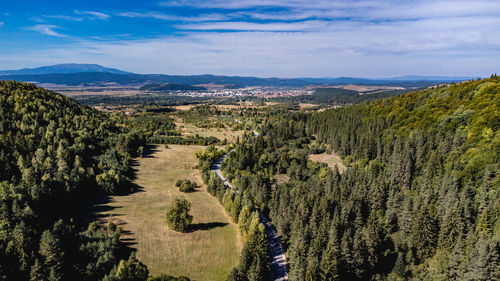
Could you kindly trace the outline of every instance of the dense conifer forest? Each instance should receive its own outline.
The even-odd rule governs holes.
[[[217,149],[213,146],[209,146],[206,151],[197,153],[197,157],[199,160],[199,168],[202,173],[203,180],[207,185],[207,191],[212,195],[218,198],[219,202],[224,206],[225,210],[234,222],[238,224],[241,234],[245,240],[238,266],[234,267],[227,279],[229,281],[242,281],[265,280],[270,280],[271,276],[270,270],[269,251],[266,232],[264,226],[261,222],[258,211],[255,207],[251,199],[247,194],[243,194],[228,187],[222,181],[214,172],[211,172],[212,163],[219,160],[226,152]],[[231,149],[230,145],[227,149]]]
[[[304,95],[288,97],[282,97],[271,99],[274,101],[278,101],[300,103],[309,103],[325,105],[329,106],[333,105],[337,105],[354,104],[364,102],[362,101],[376,100],[404,93],[411,90],[389,90],[372,93],[368,93],[362,94],[356,91],[339,88],[318,88],[310,95]]]
[[[500,79],[493,75],[491,78],[414,92],[386,99],[308,115],[297,113],[268,116],[257,128],[260,134],[256,137],[248,134],[240,140],[223,164],[223,171],[236,187],[237,192],[270,217],[286,246],[291,280],[498,280],[500,276]],[[313,139],[326,145],[341,156],[349,167],[343,174],[330,170],[326,165],[306,160]],[[226,202],[228,210],[241,208],[240,202]]]
[[[78,218],[83,199],[100,194],[115,194],[130,190],[130,170],[131,158],[137,155],[144,142],[144,136],[122,124],[119,118],[96,111],[73,100],[30,84],[7,81],[0,81],[0,183],[0,280],[147,280],[148,268],[135,258],[135,254],[120,241],[120,229],[111,223],[106,228],[93,223],[88,224]]]

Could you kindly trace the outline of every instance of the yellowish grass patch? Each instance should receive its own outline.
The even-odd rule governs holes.
[[[333,153],[331,154],[321,153],[323,154],[310,154],[309,157],[310,160],[313,161],[326,163],[332,170],[336,167],[337,167],[340,174],[342,174],[346,169],[346,167],[342,162],[339,156]]]
[[[121,224],[124,231],[123,240],[131,243],[131,246],[137,249],[137,257],[148,266],[151,275],[158,275],[164,273],[175,276],[185,275],[194,280],[225,280],[232,267],[237,265],[242,246],[242,241],[236,224],[232,223],[219,202],[207,192],[203,186],[193,193],[181,193],[175,186],[175,182],[180,179],[191,179],[202,185],[201,177],[198,171],[193,169],[196,162],[194,152],[205,148],[200,146],[169,145],[168,149],[163,146],[151,146],[148,155],[138,159],[137,173],[134,181],[139,187],[140,191],[124,196],[113,196],[110,201],[105,207],[109,209],[100,213],[106,220],[110,219]],[[178,196],[187,199],[191,204],[191,213],[195,230],[188,233],[178,233],[167,228],[165,221],[165,212],[168,205]]]

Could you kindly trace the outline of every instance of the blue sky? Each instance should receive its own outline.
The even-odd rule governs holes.
[[[328,1],[302,0],[216,0],[212,1],[192,0],[169,0],[147,1],[113,0],[29,1],[5,1],[0,7],[0,69],[14,69],[62,63],[94,63],[138,73],[248,75],[264,77],[335,77],[339,76],[378,77],[409,75],[488,76],[492,73],[500,73],[500,0],[406,0],[332,0]]]

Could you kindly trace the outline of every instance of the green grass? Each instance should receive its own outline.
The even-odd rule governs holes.
[[[137,176],[134,182],[143,190],[124,196],[114,196],[107,206],[112,209],[100,213],[105,219],[112,219],[124,229],[123,241],[131,242],[131,246],[137,249],[137,257],[148,266],[151,275],[158,275],[164,273],[175,276],[185,275],[195,280],[225,280],[232,267],[237,265],[242,246],[241,238],[236,224],[232,223],[221,205],[203,187],[192,193],[182,193],[175,186],[175,182],[180,179],[191,179],[201,185],[202,181],[199,172],[193,168],[197,161],[194,156],[194,151],[205,148],[200,146],[191,146],[169,145],[169,150],[162,146],[154,146],[151,154],[143,158],[138,158]],[[191,213],[196,230],[189,233],[180,233],[170,230],[165,223],[165,214],[167,206],[176,197],[186,198],[191,204]]]

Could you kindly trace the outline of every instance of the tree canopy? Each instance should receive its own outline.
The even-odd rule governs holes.
[[[186,199],[175,198],[168,208],[166,214],[166,220],[168,227],[176,231],[183,232],[187,232],[188,228],[192,221],[193,217],[189,213],[191,205]]]

